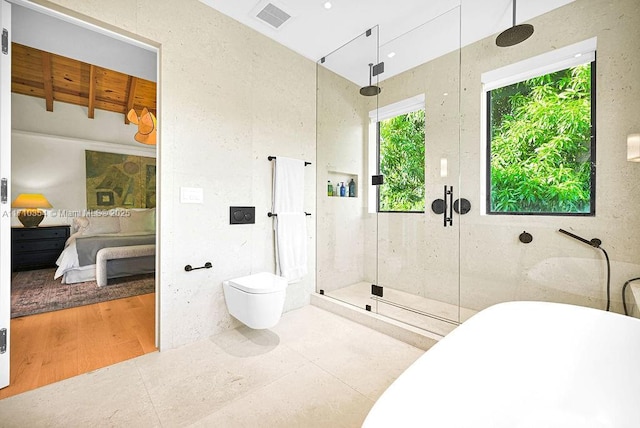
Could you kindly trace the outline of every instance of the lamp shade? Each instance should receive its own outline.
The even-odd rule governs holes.
[[[12,206],[14,208],[52,208],[52,206],[46,198],[41,194],[32,194],[22,193],[13,201]]]
[[[44,212],[39,209],[42,208],[52,208],[52,206],[46,198],[41,194],[21,194],[12,202],[12,208],[23,208],[18,214],[18,218],[24,227],[37,227],[43,220],[45,216]]]
[[[630,134],[627,138],[627,160],[634,162],[640,162],[640,134]]]

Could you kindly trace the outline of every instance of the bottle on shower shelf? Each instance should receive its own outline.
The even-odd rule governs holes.
[[[355,183],[353,178],[352,177],[348,185],[348,196],[351,197],[355,197]]]
[[[337,181],[334,187],[333,196],[341,196],[339,195],[340,189],[340,183],[338,182]]]
[[[328,196],[333,196],[334,192],[332,183],[329,180],[327,185],[328,187],[327,192]]]
[[[340,195],[341,197],[345,197],[346,195],[346,189],[344,183],[345,182],[341,182],[340,191]]]

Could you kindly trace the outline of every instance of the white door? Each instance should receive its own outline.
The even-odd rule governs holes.
[[[11,222],[11,201],[10,188],[11,166],[11,40],[11,5],[4,0],[0,0],[0,19],[2,31],[2,50],[0,54],[0,177],[1,181],[0,204],[0,342],[0,388],[8,387],[10,376],[10,337],[11,287],[11,250],[10,246]]]

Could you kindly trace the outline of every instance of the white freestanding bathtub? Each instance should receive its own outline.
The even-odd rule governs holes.
[[[530,302],[511,302],[496,305],[480,312],[468,320],[430,349],[402,374],[379,398],[365,420],[364,427],[505,428],[593,427],[640,428],[640,319],[588,308],[556,303]]]

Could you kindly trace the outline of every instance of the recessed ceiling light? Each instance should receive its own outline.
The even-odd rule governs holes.
[[[578,53],[573,56],[576,58],[583,56],[582,55],[582,53]]]
[[[448,96],[448,93],[445,92],[444,94],[443,92],[443,96]]]
[[[332,7],[332,3],[328,1],[324,3],[324,8],[326,9],[330,9]]]
[[[391,58],[395,56],[396,54],[395,52],[391,52],[387,55],[389,59],[390,58]]]

